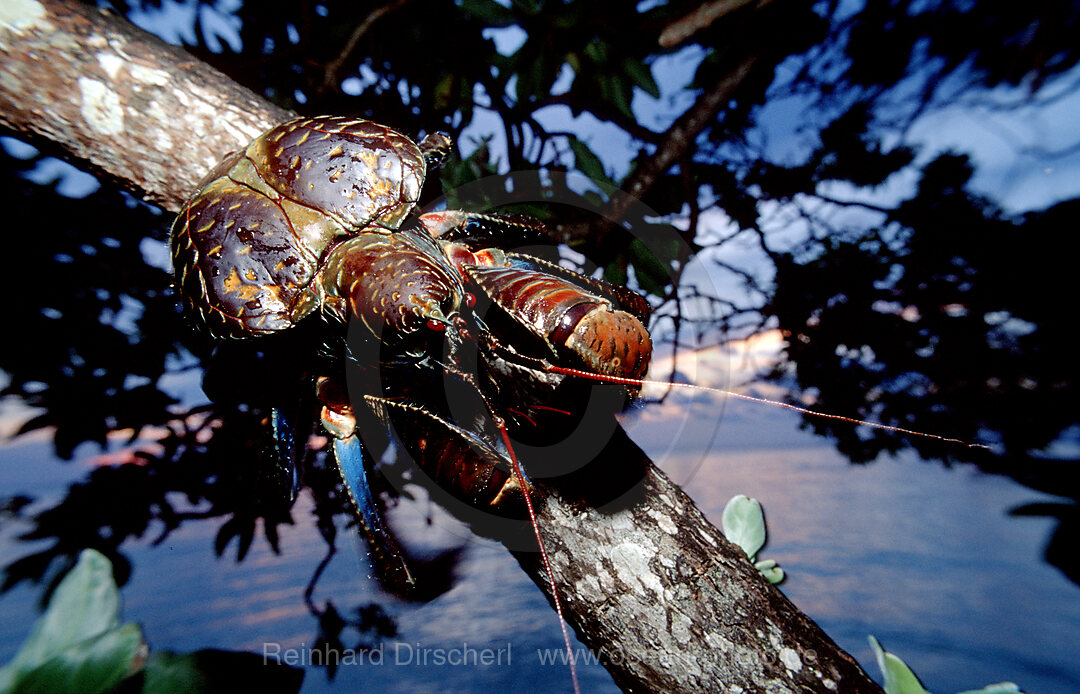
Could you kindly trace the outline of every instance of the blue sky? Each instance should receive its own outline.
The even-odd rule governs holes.
[[[926,111],[904,132],[902,142],[918,149],[917,166],[945,151],[970,155],[976,171],[970,187],[1012,213],[1036,210],[1080,195],[1080,103],[1080,67],[1031,94],[1025,86],[980,91],[979,100],[969,99]],[[172,43],[193,42],[193,22],[197,12],[204,38],[213,50],[239,50],[239,0],[223,0],[211,9],[191,1],[164,0],[162,7],[133,12],[132,20]],[[691,46],[656,59],[650,67],[662,94],[656,99],[636,89],[632,107],[640,123],[659,133],[697,97],[685,87],[706,52],[700,46]],[[806,128],[808,102],[804,97],[772,98],[758,111],[758,131],[750,137],[766,143],[765,155],[776,162],[795,163],[816,145],[816,128]],[[629,163],[641,145],[619,128],[587,113],[574,118],[566,106],[551,106],[536,113],[537,120],[546,128],[576,133],[600,158],[608,174],[617,180],[627,174]],[[758,300],[746,294],[741,277],[719,270],[711,260],[718,259],[754,273],[766,287],[771,279],[771,265],[749,235],[698,255],[687,273],[688,280],[717,296]],[[918,182],[916,167],[909,167],[876,188],[858,188],[843,182],[822,183],[821,192],[842,200],[861,200],[887,208],[912,195]],[[77,197],[92,193],[99,187],[95,178],[57,159],[46,158],[28,175],[35,183],[54,183],[61,194]],[[775,249],[794,247],[806,237],[806,226],[793,207],[764,202],[761,223]],[[505,151],[504,130],[495,112],[480,107],[457,144],[466,157],[484,137],[491,137],[493,152]],[[821,216],[854,228],[874,224],[880,216],[866,210],[832,207],[805,195],[798,201]],[[730,219],[721,208],[706,208],[701,219],[701,238],[719,237],[735,230]],[[521,28],[511,27],[486,31],[503,55],[515,52],[527,38]],[[782,63],[771,91],[776,92],[798,67],[798,55]],[[32,156],[36,150],[11,138],[0,138],[0,145],[16,157]],[[369,80],[353,80],[347,86],[361,106]],[[569,147],[558,145],[543,152],[543,163],[559,155],[569,164]],[[566,67],[556,83],[555,92],[567,89],[574,75]],[[676,216],[668,221],[680,227],[687,221]],[[477,94],[482,104],[489,95]]]

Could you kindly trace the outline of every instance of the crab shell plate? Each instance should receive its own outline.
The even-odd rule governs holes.
[[[215,337],[245,337],[287,329],[318,306],[320,294],[313,281],[333,246],[372,227],[394,230],[416,205],[427,169],[419,145],[398,132],[370,121],[335,117],[298,118],[272,128],[255,139],[242,151],[233,153],[210,172],[179,214],[172,228],[171,243],[176,285],[188,312]]]

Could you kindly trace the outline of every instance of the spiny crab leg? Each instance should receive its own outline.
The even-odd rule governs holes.
[[[340,388],[326,377],[319,377],[317,384],[317,395],[323,403],[321,418],[323,428],[332,437],[333,454],[341,477],[350,500],[357,513],[357,519],[372,551],[377,565],[384,570],[395,589],[402,589],[407,594],[416,588],[416,582],[410,570],[406,559],[382,521],[372,492],[365,462],[365,450],[357,434],[356,418],[351,405]]]

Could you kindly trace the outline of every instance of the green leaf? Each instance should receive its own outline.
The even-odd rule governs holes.
[[[208,649],[185,654],[166,652],[154,653],[146,664],[144,684],[141,694],[197,694],[230,691],[256,691],[265,694],[293,694],[300,689],[304,674],[304,670],[264,659],[260,654]]]
[[[13,690],[22,694],[95,694],[109,690],[126,677],[141,669],[147,651],[139,626],[132,622],[71,646],[32,670],[20,676]]]
[[[884,689],[887,694],[928,694],[927,690],[922,686],[918,679],[908,666],[897,656],[884,650],[873,636],[869,636],[868,639],[884,679]]]
[[[585,45],[584,51],[584,55],[595,63],[605,63],[607,60],[607,44],[600,41],[591,41]]]
[[[781,583],[785,577],[785,573],[777,564],[774,560],[763,560],[755,563],[755,568],[765,576],[773,585]]]
[[[580,56],[575,52],[572,51],[565,54],[564,59],[566,63],[574,73],[575,78],[580,74],[582,61]]]
[[[978,690],[968,690],[958,694],[1022,694],[1019,686],[1011,682],[1002,682],[1000,683],[992,684]]]
[[[433,90],[433,102],[436,109],[440,111],[449,109],[453,105],[455,77],[453,73],[445,73],[436,84]]]
[[[516,23],[516,17],[513,11],[492,0],[464,0],[462,7],[464,13],[480,20],[489,26],[501,27]]]
[[[527,103],[533,99],[540,99],[543,95],[541,88],[541,72],[537,69],[526,69],[516,71],[516,77],[515,90],[516,100],[520,103]]]
[[[575,167],[583,174],[593,181],[598,181],[609,186],[614,185],[613,181],[607,176],[601,161],[584,142],[574,136],[569,136],[569,144],[575,158]]]
[[[652,75],[650,67],[642,61],[631,58],[626,58],[623,64],[624,70],[631,79],[633,83],[654,98],[660,98],[660,90]]]
[[[606,281],[619,286],[626,286],[628,277],[625,267],[617,261],[613,261],[604,267],[604,277]]]
[[[609,200],[596,191],[594,190],[586,190],[583,197],[586,203],[594,207],[598,208],[606,203]]]
[[[722,529],[728,539],[742,548],[752,562],[756,554],[764,544],[766,535],[764,519],[760,504],[756,499],[752,499],[740,494],[732,498],[726,505],[721,517]]]
[[[145,669],[142,685],[143,694],[179,694],[249,690],[277,694],[295,694],[301,687],[304,670],[274,662],[268,663],[258,654],[208,650],[182,655],[167,653],[155,654],[147,659],[148,649],[138,626],[132,622],[119,627],[119,596],[109,560],[97,551],[88,549],[82,552],[77,563],[59,584],[44,614],[37,620],[30,635],[12,662],[0,670],[0,694],[95,694],[113,690],[126,678]]]
[[[884,689],[887,694],[929,694],[909,667],[895,654],[885,651],[872,635],[868,639],[884,679]],[[1020,694],[1021,690],[1014,682],[1003,682],[989,685],[979,690],[969,690],[958,694]]]
[[[631,109],[631,105],[633,93],[632,86],[626,81],[620,77],[612,76],[609,77],[605,76],[601,79],[602,90],[606,100],[620,112],[627,117],[631,119],[635,117]]]
[[[199,667],[193,654],[179,654],[168,652],[154,652],[146,663],[143,694],[165,694],[175,692],[201,692],[206,690],[206,678]]]
[[[21,676],[72,647],[116,628],[119,622],[119,594],[113,578],[111,564],[105,555],[88,548],[81,553],[77,563],[58,585],[45,612],[36,622],[29,636],[12,661],[0,671],[0,692],[7,692]]]
[[[627,246],[627,253],[630,264],[634,267],[636,280],[642,290],[655,296],[664,296],[666,287],[672,282],[672,277],[670,267],[657,257],[650,248],[639,239],[635,239]]]

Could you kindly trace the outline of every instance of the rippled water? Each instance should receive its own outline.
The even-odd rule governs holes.
[[[933,692],[952,692],[1005,680],[1017,681],[1027,692],[1071,692],[1080,688],[1080,589],[1040,558],[1053,524],[1047,519],[1009,517],[1010,508],[1049,498],[1002,477],[982,474],[967,465],[949,469],[905,455],[854,468],[816,437],[798,430],[794,414],[754,404],[724,403],[713,397],[686,407],[676,399],[638,412],[628,422],[634,436],[715,521],[729,496],[742,492],[763,501],[771,538],[761,557],[777,560],[790,576],[781,588],[876,678],[877,672],[865,638],[871,633],[906,660]],[[303,691],[407,690],[421,692],[473,691],[512,686],[521,692],[570,690],[567,668],[541,664],[537,650],[562,648],[554,613],[504,549],[476,539],[430,504],[418,502],[396,509],[392,521],[419,550],[466,545],[454,587],[426,605],[408,604],[386,597],[368,577],[362,546],[345,535],[317,588],[316,603],[331,598],[340,608],[376,601],[397,621],[398,635],[381,640],[382,664],[343,665],[332,682],[320,668],[308,666]],[[294,525],[283,527],[280,556],[258,539],[244,562],[236,563],[234,545],[219,559],[211,552],[219,521],[186,524],[158,547],[148,537],[123,547],[136,569],[123,590],[125,619],[140,621],[152,648],[183,651],[209,647],[254,651],[311,648],[317,625],[302,601],[303,589],[326,549],[315,527],[310,500],[302,495],[293,511]],[[25,440],[0,448],[0,479],[5,490],[27,492],[47,504],[88,471],[87,455],[70,465],[49,462],[46,443]],[[21,585],[0,598],[0,660],[11,657],[36,615],[37,590]],[[509,653],[509,663],[487,665],[417,665],[418,654],[466,648]],[[0,561],[6,563],[34,547],[16,540],[17,526],[4,524],[0,536]],[[606,672],[594,665],[582,670],[583,691],[617,691]],[[671,452],[672,431],[678,431],[679,446]]]

